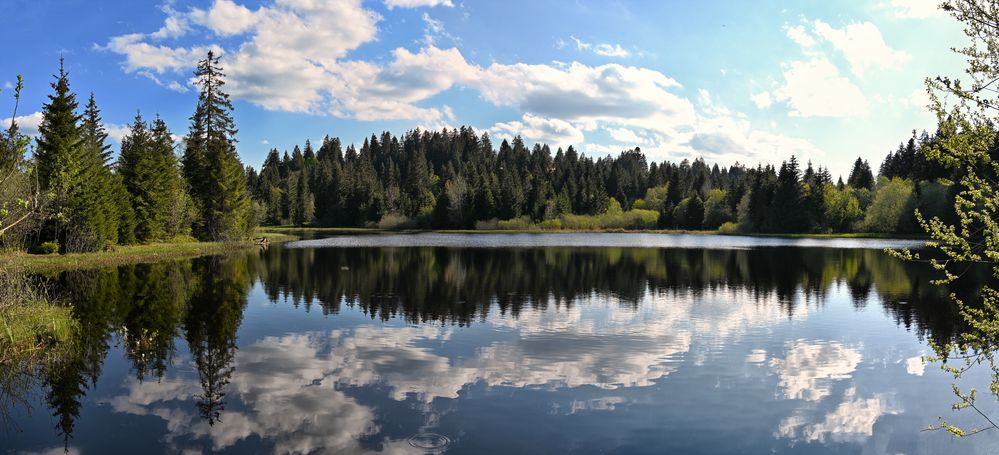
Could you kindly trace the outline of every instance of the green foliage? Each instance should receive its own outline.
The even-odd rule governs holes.
[[[724,234],[733,234],[739,232],[739,225],[734,222],[725,222],[718,228],[718,232]]]
[[[705,207],[703,202],[699,196],[694,196],[683,199],[675,208],[672,215],[677,227],[681,229],[692,230],[698,230],[702,229],[702,224],[705,217]]]
[[[186,147],[182,161],[185,176],[198,214],[194,224],[194,233],[199,238],[209,240],[236,240],[246,238],[253,228],[250,217],[250,201],[244,169],[236,153],[234,137],[237,131],[232,116],[233,107],[228,94],[222,90],[225,83],[222,69],[218,64],[219,57],[209,51],[208,57],[200,61],[195,74],[200,91],[198,104],[193,116],[189,133],[185,140]]]
[[[117,242],[118,228],[118,213],[111,188],[112,184],[108,147],[105,143],[107,135],[100,123],[99,109],[91,96],[84,116],[76,115],[77,103],[75,94],[70,91],[68,76],[60,59],[60,70],[52,86],[55,92],[44,107],[37,152],[38,178],[42,189],[52,194],[53,201],[51,222],[42,237],[58,240],[66,252],[95,251],[107,244]]]
[[[854,188],[846,186],[841,189],[833,185],[829,184],[825,186],[823,194],[824,199],[825,211],[824,215],[826,222],[830,229],[836,232],[843,232],[852,231],[854,227],[862,218],[864,214]]]
[[[59,243],[52,241],[44,242],[29,249],[29,253],[34,254],[46,255],[58,253],[59,251]]]
[[[708,230],[714,230],[719,228],[722,224],[730,222],[733,220],[732,212],[727,203],[726,196],[726,191],[716,188],[709,191],[707,199],[704,204],[704,216],[702,228]]]
[[[43,211],[46,199],[42,194],[35,178],[38,174],[34,168],[35,160],[29,161],[26,157],[30,142],[29,138],[20,132],[16,119],[22,91],[24,87],[22,77],[18,74],[14,92],[14,103],[9,126],[4,130],[0,130],[0,244],[4,248],[15,248],[23,246],[34,227],[34,223],[43,217]]]
[[[929,218],[920,210],[915,211],[916,220],[933,241],[928,242],[943,258],[928,258],[929,265],[944,274],[937,284],[954,284],[971,264],[985,264],[991,271],[991,283],[980,288],[978,301],[968,301],[951,295],[969,329],[955,342],[934,344],[936,355],[931,357],[958,382],[974,365],[988,365],[993,373],[989,389],[993,397],[999,397],[999,365],[996,358],[999,345],[999,291],[993,286],[999,278],[999,162],[996,155],[999,134],[996,129],[998,104],[991,86],[999,76],[999,3],[970,0],[952,0],[941,5],[964,25],[971,45],[956,51],[968,59],[969,66],[966,72],[971,79],[970,85],[944,77],[928,80],[932,111],[936,114],[939,125],[938,134],[925,153],[928,160],[954,173],[954,222],[949,222],[939,216]],[[953,410],[972,409],[984,419],[985,427],[965,429],[943,419],[933,429],[943,429],[960,438],[989,429],[999,429],[997,422],[979,407],[976,388],[964,389],[955,383],[951,388],[958,402],[953,405]],[[940,205],[942,188],[921,187],[922,199],[919,207],[930,209]],[[903,250],[889,252],[907,260],[923,260],[918,253]],[[943,103],[949,100],[957,100],[950,107]]]
[[[118,163],[118,170],[127,193],[129,222],[134,232],[126,238],[145,243],[166,240],[189,232],[192,215],[186,188],[174,153],[173,136],[162,119],[157,118],[153,125],[149,125],[137,114],[129,133],[122,141],[122,148]]]
[[[878,183],[872,203],[868,209],[863,222],[864,229],[869,232],[906,232],[911,229],[914,205],[913,194],[913,185],[911,181],[898,178],[888,179],[883,177]]]

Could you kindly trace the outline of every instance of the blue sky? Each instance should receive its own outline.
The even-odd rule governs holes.
[[[83,99],[93,91],[113,137],[119,138],[138,110],[149,119],[160,114],[178,135],[184,134],[197,97],[189,82],[193,67],[209,48],[221,51],[236,109],[240,153],[245,162],[258,167],[269,148],[284,150],[329,134],[357,144],[373,132],[470,125],[499,139],[519,134],[527,141],[574,147],[595,157],[638,146],[656,161],[701,157],[719,164],[777,162],[793,154],[844,175],[858,155],[876,164],[914,129],[932,129],[935,121],[926,111],[924,79],[935,74],[960,75],[963,61],[948,49],[966,43],[958,23],[935,8],[936,0],[811,1],[643,1],[299,0],[178,0],[158,2],[66,0],[9,0],[0,4],[0,39],[11,44],[0,66],[4,110],[11,107],[9,85],[21,73],[27,82],[19,122],[29,131],[36,126],[60,55],[64,55],[74,91]]]

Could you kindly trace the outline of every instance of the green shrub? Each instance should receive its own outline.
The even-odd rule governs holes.
[[[45,242],[39,245],[37,245],[29,249],[29,253],[34,254],[46,255],[58,253],[59,249],[59,243],[54,241],[52,242]]]
[[[562,223],[560,219],[551,219],[549,220],[545,220],[541,222],[540,227],[543,230],[558,230],[562,229]]]
[[[737,223],[731,222],[726,222],[719,226],[718,231],[720,233],[727,234],[731,234],[739,232],[739,227]]]
[[[415,227],[415,223],[410,220],[409,218],[404,215],[396,213],[386,213],[376,225],[380,229],[392,230],[393,229],[406,229]]]
[[[529,217],[525,216],[520,217],[508,220],[501,220],[497,222],[497,229],[504,230],[534,230],[538,227],[533,223]]]
[[[498,218],[491,218],[493,219],[476,221],[475,224],[475,230],[497,230],[498,222]]]

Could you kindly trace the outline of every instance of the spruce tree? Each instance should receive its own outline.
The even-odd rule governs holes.
[[[82,137],[81,162],[85,163],[87,179],[81,189],[85,191],[84,199],[81,200],[81,207],[84,223],[92,226],[98,246],[118,243],[120,215],[115,192],[115,178],[111,170],[111,153],[110,146],[107,142],[108,135],[102,123],[102,119],[93,94],[91,94],[84,112],[81,131]]]
[[[107,149],[104,143],[106,135],[101,126],[99,113],[94,102],[89,103],[87,124],[81,124],[82,117],[76,113],[78,106],[75,95],[70,89],[68,76],[61,58],[59,73],[51,85],[55,92],[44,106],[37,151],[38,178],[41,187],[52,196],[52,216],[41,236],[42,240],[58,240],[62,252],[93,251],[117,241],[117,227],[109,191],[110,173],[106,165]]]
[[[218,241],[235,240],[247,237],[253,227],[249,216],[250,200],[243,166],[238,157],[235,147],[237,131],[232,116],[233,107],[228,94],[223,91],[225,76],[219,64],[219,57],[209,50],[207,58],[200,61],[195,74],[200,93],[197,107],[192,117],[183,160],[184,172],[198,215],[194,228],[195,235],[201,239]]]
[[[162,239],[168,240],[180,235],[189,233],[191,222],[191,204],[184,180],[180,173],[179,164],[174,151],[174,139],[165,122],[158,116],[153,123],[150,140],[150,146],[152,162],[156,172],[159,187],[163,192],[156,197],[156,211],[162,223]]]
[[[874,183],[874,179],[872,171],[868,162],[858,157],[854,164],[847,181],[848,185],[855,188],[873,189]]]

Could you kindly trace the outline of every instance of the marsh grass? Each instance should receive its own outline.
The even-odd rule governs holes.
[[[164,260],[188,258],[207,255],[221,254],[258,247],[253,241],[226,242],[200,242],[192,238],[181,238],[172,242],[120,246],[108,251],[81,253],[42,255],[35,255],[22,252],[8,252],[0,255],[0,269],[16,269],[34,273],[41,273],[80,269],[105,267]],[[294,240],[296,237],[279,233],[257,234],[266,238],[272,243]]]
[[[41,286],[20,270],[0,269],[0,419],[7,421],[9,411],[16,406],[28,406],[27,396],[37,372],[46,365],[60,361],[70,349],[78,325],[73,318],[70,308],[50,298]]]

